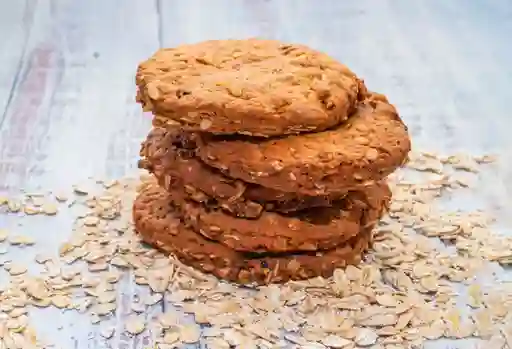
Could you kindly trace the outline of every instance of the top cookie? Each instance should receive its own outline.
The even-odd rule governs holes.
[[[178,124],[185,129],[193,131],[204,131],[216,134],[243,134],[257,136],[271,136],[323,130],[341,123],[353,111],[356,101],[367,93],[364,84],[347,67],[326,55],[302,45],[288,44],[271,40],[250,39],[246,40],[217,40],[159,50],[149,59],[139,65],[136,77],[138,88],[137,99],[147,111],[153,111],[155,127],[170,124]]]
[[[206,164],[218,168],[230,177],[281,191],[298,193],[304,195],[327,195],[339,192],[346,192],[347,188],[356,188],[385,178],[405,162],[411,145],[407,129],[394,108],[382,95],[372,94],[368,99],[360,103],[356,111],[346,123],[327,131],[267,139],[248,137],[222,137],[205,134],[195,134],[197,143],[197,154]]]

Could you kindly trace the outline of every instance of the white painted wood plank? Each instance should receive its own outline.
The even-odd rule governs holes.
[[[28,36],[30,32],[32,25],[34,1],[26,0],[14,1],[2,0],[0,3],[0,96],[0,125],[5,115],[4,112],[12,97],[12,93],[19,77],[22,59],[24,52]]]
[[[33,189],[42,188],[63,189],[91,177],[100,178],[121,176],[136,168],[135,158],[142,138],[150,128],[150,120],[142,116],[141,108],[135,103],[134,75],[138,62],[152,54],[158,47],[156,6],[143,0],[96,1],[42,0],[34,3],[33,21],[20,67],[20,76],[10,102],[5,111],[5,118],[0,129],[0,181],[3,191],[15,192],[22,188]],[[141,348],[144,336],[132,339],[122,335],[123,318],[134,295],[146,291],[133,286],[131,280],[124,283],[114,324],[118,326],[117,334],[110,344],[98,336],[98,328],[91,326],[89,317],[69,312],[65,313],[52,309],[31,312],[31,317],[36,323],[38,332],[42,337],[50,339],[60,348]],[[20,221],[13,215],[0,217],[0,225],[18,233],[34,237],[38,241],[37,248],[11,252],[11,259],[29,263],[37,252],[53,253],[71,233],[71,216],[61,215],[54,220],[34,219]]]
[[[231,39],[253,37],[269,37],[273,35],[272,24],[272,12],[268,11],[269,7],[268,1],[260,0],[253,1],[247,0],[238,1],[230,0],[218,0],[213,3],[208,3],[201,0],[177,1],[161,0],[161,19],[162,27],[161,32],[162,46],[166,47],[212,39]]]

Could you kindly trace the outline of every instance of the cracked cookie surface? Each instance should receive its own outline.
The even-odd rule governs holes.
[[[204,162],[219,169],[228,176],[270,188],[307,195],[327,195],[383,179],[399,167],[406,161],[411,145],[407,129],[394,108],[382,95],[372,94],[369,98],[359,104],[357,110],[345,123],[327,131],[266,139],[242,136],[230,137],[202,134],[197,137],[198,144],[197,153]]]
[[[379,219],[390,201],[391,193],[386,183],[382,182],[369,187],[365,191],[351,192],[343,199],[333,202],[332,206],[307,209],[287,215],[271,212],[263,211],[257,219],[249,219],[234,217],[220,210],[215,203],[203,204],[190,200],[183,187],[179,186],[168,192],[169,198],[185,223],[195,231],[210,240],[216,241],[232,249],[242,252],[273,253],[304,251],[315,251],[333,248],[356,235],[360,230],[361,226]]]
[[[163,128],[154,128],[143,143],[140,152],[142,159],[139,163],[139,167],[145,169],[154,174],[160,185],[170,191],[176,181],[180,181],[191,198],[199,202],[206,202],[211,198],[215,199],[220,207],[237,217],[258,218],[263,210],[287,213],[297,211],[305,208],[329,206],[333,200],[339,199],[345,194],[339,194],[327,196],[309,196],[288,192],[279,191],[227,177],[218,170],[203,163],[195,154],[196,146],[192,138],[178,128],[167,129]]]
[[[323,130],[343,122],[353,110],[358,99],[364,97],[366,90],[364,83],[344,65],[325,54],[302,45],[288,44],[272,40],[249,39],[245,40],[214,40],[159,50],[150,58],[139,65],[136,76],[137,90],[137,101],[142,104],[145,110],[154,113],[154,126],[179,125],[184,129],[222,134],[243,134],[257,136],[271,136]]]
[[[162,188],[153,185],[143,188],[133,205],[133,216],[135,228],[145,242],[175,256],[185,264],[214,275],[222,279],[233,281],[244,284],[255,283],[260,284],[279,283],[291,280],[300,280],[318,276],[327,277],[331,276],[335,269],[344,267],[350,264],[357,264],[361,261],[363,253],[370,247],[372,235],[372,224],[362,228],[361,232],[344,243],[331,250],[301,254],[271,255],[261,255],[237,252],[223,245],[205,238],[186,227],[180,220],[170,200],[167,192]]]

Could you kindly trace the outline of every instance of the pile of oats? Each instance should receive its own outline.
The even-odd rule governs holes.
[[[9,250],[39,243],[29,236],[20,236],[0,227],[0,265],[11,278],[0,290],[0,348],[45,348],[51,346],[50,338],[39,338],[29,315],[31,307],[71,310],[86,314],[106,340],[119,336],[137,336],[149,333],[154,341],[150,346],[165,349],[201,343],[212,349],[243,348],[365,348],[380,349],[421,348],[425,342],[442,338],[458,339],[477,337],[481,346],[489,349],[512,348],[512,284],[498,278],[500,267],[512,263],[512,240],[492,231],[493,218],[483,211],[467,212],[442,209],[444,198],[472,189],[481,168],[494,161],[491,157],[448,156],[423,153],[413,155],[406,168],[391,178],[394,197],[389,214],[375,232],[375,246],[363,264],[337,270],[331,279],[314,278],[310,280],[263,287],[239,287],[200,273],[140,243],[132,228],[131,207],[140,179],[125,179],[101,184],[102,190],[73,187],[73,194],[27,194],[22,200],[0,197],[0,210],[11,213],[54,216],[60,211],[78,207],[82,211],[76,218],[70,238],[52,256],[37,255],[34,261],[44,269],[36,275],[29,273],[30,266],[10,259]],[[110,321],[119,309],[120,279],[129,273],[133,282],[150,290],[142,297],[137,297],[129,307],[131,313],[125,320],[123,333],[117,333]],[[163,302],[174,304],[174,309],[148,317],[150,307]]]

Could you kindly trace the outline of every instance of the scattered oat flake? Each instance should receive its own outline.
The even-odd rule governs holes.
[[[186,325],[180,328],[180,337],[183,342],[188,344],[192,344],[198,342],[200,337],[200,330],[199,326],[195,325]]]
[[[67,296],[61,295],[56,295],[51,298],[52,304],[56,306],[58,308],[65,308],[69,307],[71,303],[71,299]]]
[[[49,256],[41,254],[37,254],[34,260],[39,264],[43,264],[51,260],[52,258]]]
[[[51,203],[44,203],[41,208],[41,212],[46,215],[51,216],[56,215],[58,212],[58,208],[55,204]]]
[[[41,211],[42,210],[38,207],[32,206],[24,206],[23,208],[23,212],[28,215],[36,215],[40,213]]]
[[[84,218],[83,222],[85,226],[97,226],[100,221],[98,217],[94,216],[88,216]]]
[[[97,304],[92,307],[91,308],[91,312],[100,316],[104,316],[109,314],[115,311],[117,307],[115,303],[100,303],[102,304]]]
[[[141,333],[145,330],[145,322],[143,318],[139,316],[135,316],[131,315],[126,321],[125,328],[128,333],[133,335],[137,335]]]
[[[10,275],[15,276],[24,274],[27,272],[27,268],[25,266],[18,264],[12,264],[8,267],[8,271]]]
[[[109,267],[108,263],[104,262],[99,262],[101,263],[93,263],[89,264],[88,269],[89,271],[94,272],[104,271],[108,269]]]
[[[13,236],[9,238],[9,243],[12,245],[25,245],[27,246],[35,244],[35,239],[31,237],[27,236],[17,235],[18,236]]]
[[[321,340],[322,344],[323,344],[328,347],[333,348],[343,348],[354,345],[352,341],[339,336],[332,335],[328,335],[328,336]]]
[[[16,199],[13,199],[8,201],[7,205],[10,212],[15,213],[19,212],[22,208],[22,205],[20,201]]]
[[[25,308],[14,308],[13,310],[9,312],[9,317],[13,318],[17,318],[28,313],[28,310]]]
[[[163,342],[166,344],[171,345],[177,343],[179,340],[180,342],[180,333],[176,331],[166,331],[163,338]]]
[[[9,235],[9,231],[6,229],[0,229],[0,242],[2,242],[6,240],[7,240],[7,239]]]
[[[482,306],[483,302],[481,288],[478,284],[473,284],[468,287],[468,292],[469,296],[468,305],[472,307],[473,308],[477,308],[481,306]]]
[[[9,198],[8,198],[4,196],[0,196],[0,206],[5,205],[9,202]]]
[[[115,302],[117,296],[116,292],[112,291],[110,291],[100,292],[97,298],[98,302],[101,303],[108,303]]]
[[[131,310],[137,313],[142,313],[146,311],[146,307],[145,304],[139,303],[132,303],[131,306]]]
[[[129,264],[126,260],[119,256],[115,256],[110,262],[111,265],[119,267],[127,267]]]
[[[115,327],[108,327],[101,330],[100,335],[105,338],[108,339],[112,338],[115,332]]]
[[[177,325],[178,323],[178,317],[174,314],[170,312],[165,312],[167,313],[160,314],[157,320],[161,326],[165,328],[169,328]]]
[[[66,193],[58,193],[54,194],[55,199],[59,202],[66,202],[68,199],[68,197]]]
[[[108,189],[109,188],[113,187],[120,184],[119,180],[111,180],[103,182],[103,186]]]
[[[38,194],[34,195],[28,194],[28,199],[32,204],[33,206],[37,207],[41,207],[44,203],[44,194]]]
[[[73,192],[78,195],[86,195],[90,192],[89,191],[85,186],[79,185],[75,185],[73,188]]]
[[[373,330],[366,328],[360,328],[357,332],[356,336],[354,340],[357,345],[363,347],[367,347],[372,345],[376,343],[378,336]]]
[[[482,164],[486,164],[493,163],[497,161],[497,157],[494,155],[481,155],[483,156],[478,156],[474,157],[474,159],[477,163]]]

